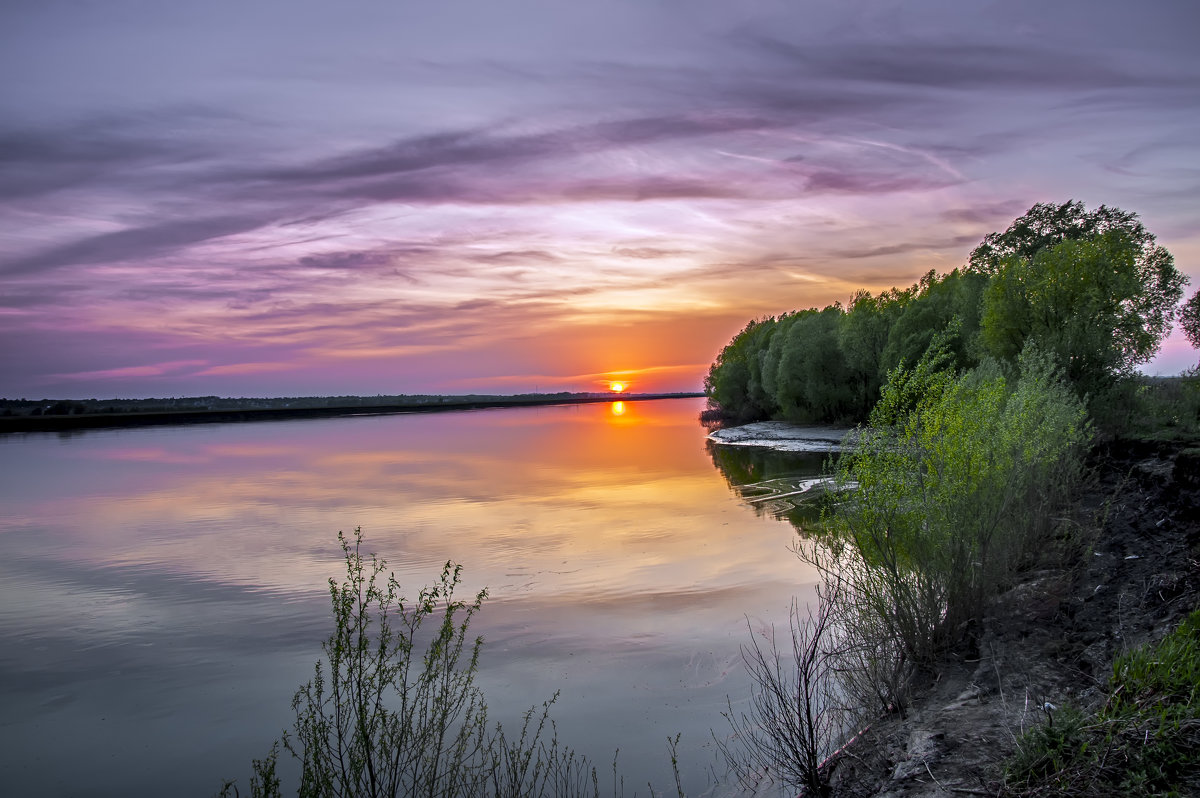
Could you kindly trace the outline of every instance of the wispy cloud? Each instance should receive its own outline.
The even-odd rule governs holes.
[[[213,366],[196,372],[195,377],[261,374],[289,370],[296,368],[297,364],[293,362],[286,363],[278,362],[260,362],[258,363],[236,363]]]
[[[198,360],[190,361],[175,361],[160,363],[51,375],[55,379],[70,381],[103,380],[117,380],[157,376],[181,372],[185,370],[192,370],[196,367],[206,365],[206,361]]]
[[[315,7],[293,17],[295,37],[274,37],[271,0],[260,14],[240,15],[236,26],[219,6],[162,7],[151,36],[140,19],[117,27],[102,13],[83,10],[69,18],[29,5],[4,9],[5,65],[24,78],[0,96],[0,391],[126,385],[177,393],[191,386],[276,385],[280,391],[352,379],[450,385],[563,373],[567,381],[610,368],[694,368],[748,317],[845,299],[854,288],[906,285],[926,270],[960,265],[975,242],[1037,202],[1075,198],[1130,207],[1185,248],[1198,246],[1187,210],[1200,200],[1194,169],[1200,65],[1193,55],[1190,8],[1169,4],[1136,10],[1091,3],[972,5],[949,2],[909,9],[851,5],[746,7],[717,2],[695,2],[685,15],[669,4],[620,4],[581,24],[577,5],[538,9],[545,42],[525,47],[531,5],[474,8],[490,21],[485,35],[447,23],[435,10],[413,15],[382,7],[354,19]],[[683,379],[673,372],[647,372],[648,379]]]

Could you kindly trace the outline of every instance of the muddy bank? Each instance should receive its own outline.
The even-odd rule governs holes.
[[[836,796],[899,796],[1004,795],[1003,765],[1023,731],[1048,721],[1042,705],[1074,705],[1089,711],[1102,704],[1114,654],[1161,638],[1200,603],[1200,467],[1184,445],[1123,441],[1096,447],[1090,459],[1092,475],[1072,516],[1062,520],[1060,535],[991,608],[978,658],[947,661],[920,685],[907,718],[894,717],[877,720],[840,760],[833,775]]]

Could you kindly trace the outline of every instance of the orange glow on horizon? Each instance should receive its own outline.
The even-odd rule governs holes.
[[[625,391],[628,387],[626,383],[619,381],[612,381],[609,386],[611,391],[615,393],[620,393]]]

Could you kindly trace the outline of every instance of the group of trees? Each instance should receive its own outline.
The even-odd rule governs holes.
[[[1172,256],[1139,221],[1136,214],[1104,206],[1089,212],[1080,201],[1057,204],[1037,204],[1002,233],[990,233],[971,254],[968,264],[941,276],[931,271],[912,287],[873,294],[860,290],[845,307],[839,303],[752,321],[721,351],[704,382],[709,399],[737,422],[776,417],[802,423],[866,421],[890,373],[901,367],[913,367],[936,338],[943,343],[956,370],[971,368],[988,358],[1013,365],[1028,342],[1054,357],[1079,395],[1094,397],[1153,356],[1170,329],[1187,278],[1176,269]],[[1181,315],[1186,333],[1200,337],[1200,301],[1193,297]]]
[[[1080,475],[1090,432],[1088,404],[1116,394],[1123,379],[1152,357],[1170,330],[1186,279],[1134,214],[1103,206],[1091,213],[1074,201],[1060,205],[1038,204],[1003,232],[986,236],[964,267],[941,276],[931,271],[909,289],[856,294],[849,303],[752,321],[723,350],[705,379],[708,396],[728,417],[741,421],[774,416],[798,422],[867,422],[837,466],[838,497],[816,526],[821,536],[800,541],[796,551],[820,572],[819,601],[806,618],[792,618],[792,651],[754,645],[746,660],[760,689],[750,713],[730,720],[751,746],[732,762],[745,779],[765,770],[778,779],[826,795],[842,734],[881,714],[905,710],[915,680],[952,651],[976,658],[988,606],[1019,572],[1048,551]],[[1200,293],[1178,313],[1186,336],[1200,344]]]

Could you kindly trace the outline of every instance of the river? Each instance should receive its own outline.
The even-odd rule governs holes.
[[[729,487],[765,475],[813,473],[821,459],[723,447],[715,456],[697,419],[702,399],[5,436],[0,439],[0,768],[8,795],[211,796],[228,777],[247,789],[250,758],[262,756],[292,719],[291,696],[311,673],[329,626],[327,579],[345,574],[335,533],[362,527],[367,548],[385,558],[410,596],[435,579],[446,559],[464,564],[463,596],[486,585],[491,596],[472,629],[486,638],[479,679],[493,719],[515,724],[523,710],[561,691],[553,712],[560,740],[599,763],[604,785],[616,750],[627,793],[647,794],[646,783],[673,794],[666,739],[680,733],[679,757],[689,795],[728,793],[710,783],[717,764],[711,730],[723,734],[726,697],[741,706],[750,694],[738,651],[751,632],[786,623],[791,598],[808,601],[817,578],[790,550],[795,528]]]

